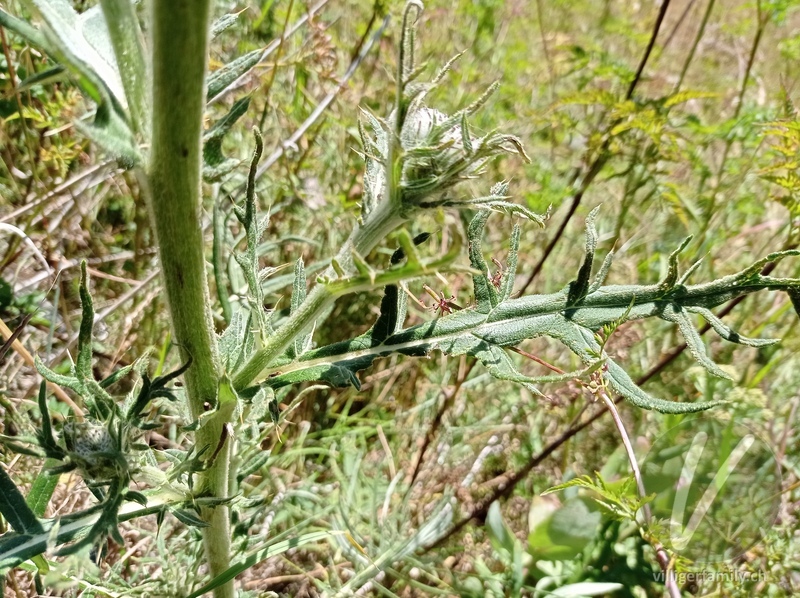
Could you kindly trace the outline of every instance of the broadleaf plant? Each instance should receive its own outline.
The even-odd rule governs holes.
[[[449,115],[425,104],[429,93],[448,73],[452,60],[430,82],[420,82],[424,68],[416,62],[415,25],[423,4],[411,0],[403,11],[395,102],[384,118],[365,110],[360,127],[365,168],[360,217],[346,241],[308,289],[309,268],[297,258],[287,316],[264,311],[265,284],[280,265],[262,267],[258,249],[269,220],[257,212],[256,174],[263,147],[259,130],[244,199],[233,201],[245,248],[228,247],[247,281],[247,301],[220,306],[227,328],[217,336],[212,317],[201,216],[202,180],[219,181],[239,165],[222,155],[222,138],[248,109],[249,98],[240,98],[220,121],[203,133],[204,106],[261,59],[259,49],[207,74],[209,33],[222,31],[233,15],[212,27],[210,1],[180,2],[153,0],[149,28],[142,28],[133,0],[105,0],[79,16],[67,0],[35,0],[34,5],[43,22],[39,29],[1,10],[0,23],[43,50],[68,71],[93,105],[93,124],[82,123],[80,131],[135,174],[152,217],[175,339],[184,365],[174,372],[149,379],[146,358],[100,382],[94,378],[92,344],[93,310],[86,268],[82,269],[80,293],[83,308],[77,359],[68,375],[36,362],[41,376],[76,393],[87,412],[85,421],[69,421],[57,431],[51,422],[43,385],[39,403],[43,423],[40,434],[25,444],[3,438],[7,446],[52,460],[54,472],[77,471],[94,489],[99,502],[89,510],[45,521],[38,491],[31,511],[9,477],[0,469],[0,511],[15,530],[0,537],[0,573],[55,547],[63,554],[101,543],[110,535],[120,542],[119,521],[142,514],[172,512],[182,523],[201,530],[210,581],[195,591],[212,590],[218,598],[234,596],[233,576],[272,552],[260,549],[238,563],[232,555],[231,511],[243,508],[239,482],[262,463],[259,435],[249,433],[249,425],[269,420],[277,427],[292,411],[277,408],[292,386],[311,381],[360,388],[358,373],[385,355],[426,356],[432,352],[474,356],[496,378],[518,383],[538,394],[538,384],[595,375],[639,408],[682,414],[713,408],[718,402],[679,402],[652,397],[633,382],[623,366],[606,353],[599,331],[633,320],[656,317],[678,326],[694,359],[712,375],[728,376],[709,356],[692,320],[699,315],[726,341],[757,347],[777,341],[744,338],[709,310],[730,300],[762,290],[787,291],[796,307],[800,302],[800,279],[771,277],[760,273],[765,264],[799,254],[796,250],[773,253],[740,272],[706,283],[688,284],[697,264],[681,274],[677,265],[685,242],[671,254],[665,278],[653,285],[603,285],[612,263],[610,254],[595,268],[597,207],[587,218],[585,258],[575,278],[554,294],[514,295],[521,227],[528,223],[543,227],[547,218],[511,201],[508,182],[484,182],[487,163],[500,155],[528,158],[518,137],[494,131],[477,136],[469,120],[498,89],[495,84],[468,106]],[[473,304],[448,310],[428,321],[406,328],[406,280],[450,272],[469,273],[473,283]],[[314,349],[314,331],[339,297],[383,288],[379,315],[367,333]],[[137,436],[159,412],[149,408],[156,399],[180,402],[188,416],[189,449],[163,453],[164,472],[148,450],[137,453]],[[542,335],[558,340],[580,359],[580,371],[546,377],[529,377],[518,370],[506,349]],[[404,227],[426,213],[442,209],[468,210],[473,216],[465,234],[455,230],[445,255],[425,260],[418,248],[430,234],[412,236]],[[485,228],[492,211],[519,217],[511,236],[506,270],[493,276],[480,249]],[[439,525],[422,526],[426,534],[375,560],[354,578],[361,584],[397,558],[436,541],[443,533]],[[114,383],[128,374],[139,374],[138,388],[122,400],[110,392]],[[398,245],[388,263],[369,257],[389,237]],[[470,196],[464,190],[466,180],[485,187],[484,195]],[[458,261],[465,237],[469,264]],[[167,386],[181,375],[185,391]],[[225,248],[215,243],[215,265]],[[130,503],[141,503],[142,509],[127,511]],[[147,490],[131,490],[134,480]]]

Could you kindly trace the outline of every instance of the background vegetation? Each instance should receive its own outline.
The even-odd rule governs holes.
[[[513,200],[540,214],[553,207],[546,229],[523,225],[516,289],[544,293],[559,290],[573,278],[583,260],[584,218],[598,205],[599,252],[616,251],[609,283],[657,283],[667,271],[669,254],[689,235],[695,235],[680,259],[686,266],[703,257],[695,278],[708,281],[740,270],[771,251],[796,246],[800,214],[796,156],[800,137],[797,113],[800,14],[791,2],[694,1],[665,3],[464,0],[427,3],[419,25],[419,54],[430,77],[459,50],[465,52],[428,102],[448,114],[465,107],[497,79],[501,87],[471,121],[478,132],[501,129],[521,138],[531,162],[506,157],[489,164],[489,180],[509,180]],[[617,431],[602,405],[577,382],[543,385],[544,399],[512,383],[494,381],[472,357],[447,357],[434,352],[429,359],[383,358],[361,374],[361,388],[298,387],[281,402],[282,424],[261,427],[258,449],[245,456],[244,495],[253,504],[234,525],[236,555],[255,555],[236,580],[242,596],[312,596],[351,591],[379,595],[538,595],[581,582],[624,584],[573,589],[575,595],[660,596],[657,556],[635,524],[610,517],[577,489],[542,497],[545,488],[597,471],[607,482],[627,478],[630,469]],[[147,213],[135,178],[93,146],[72,124],[87,104],[70,79],[48,72],[53,63],[8,30],[0,29],[0,172],[1,222],[25,233],[5,229],[0,254],[0,313],[10,330],[32,315],[1,367],[0,430],[6,437],[30,435],[39,415],[31,353],[62,369],[78,342],[80,261],[87,260],[95,306],[94,369],[99,380],[153,348],[155,375],[173,371],[182,364],[171,337]],[[256,125],[266,141],[256,196],[261,210],[270,214],[260,265],[278,268],[265,284],[267,309],[289,309],[293,264],[301,255],[312,278],[315,264],[334,255],[356,220],[363,191],[359,106],[385,116],[392,107],[401,6],[357,2],[269,0],[256,6],[216,2],[215,18],[243,11],[212,43],[211,70],[256,49],[274,48],[250,73],[210,105],[209,126],[249,93],[250,107],[222,142],[221,153],[238,167],[205,187],[205,211],[210,249],[213,216],[230,217],[228,235],[233,235],[232,199],[240,204]],[[726,321],[750,335],[782,338],[780,345],[744,348],[708,335],[708,351],[734,381],[716,380],[692,360],[674,326],[660,320],[622,324],[605,345],[654,396],[684,401],[729,400],[722,412],[756,429],[774,448],[785,474],[779,517],[764,539],[728,568],[770,572],[766,580],[692,583],[682,589],[695,595],[792,596],[800,582],[795,504],[798,499],[798,437],[794,427],[798,402],[797,317],[785,295],[762,293],[743,299]],[[132,519],[94,564],[85,554],[50,559],[39,579],[50,595],[119,596],[189,596],[209,581],[196,528],[181,514]],[[361,334],[378,315],[378,294],[369,292],[341,301],[314,333],[317,346]],[[470,275],[455,273],[414,281],[407,286],[425,305],[409,301],[409,325],[434,317],[423,283],[462,306],[472,303]],[[638,454],[685,416],[642,411],[624,402],[619,409]],[[146,433],[146,443],[163,450],[184,446],[190,416],[166,400],[158,405],[160,427]],[[434,232],[420,251],[433,256],[447,250],[458,214],[441,211],[414,222],[411,233]],[[67,514],[95,501],[75,474],[62,475],[46,515]],[[566,371],[581,369],[578,359],[547,338],[522,344],[522,351]],[[483,252],[506,264],[512,216],[491,216]],[[4,469],[25,489],[38,475],[42,461],[0,448]],[[6,595],[35,596],[36,567],[28,564],[7,575]],[[550,370],[522,354],[516,364],[528,376],[545,375]],[[67,418],[70,404],[54,395],[48,403],[53,418]],[[225,270],[237,292],[247,285],[233,265]],[[13,0],[2,5],[11,14],[27,14],[28,5]],[[776,272],[797,278],[798,264],[788,259]],[[221,306],[215,323],[223,330],[225,312]],[[63,271],[53,287],[52,269]],[[93,3],[75,2],[81,12]]]

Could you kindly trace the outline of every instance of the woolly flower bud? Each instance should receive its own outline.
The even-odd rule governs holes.
[[[438,137],[441,137],[441,145],[440,152],[450,150],[450,153],[459,149],[464,149],[459,125],[447,126],[448,116],[440,111],[421,105],[417,109],[410,112],[405,120],[401,134],[401,146],[407,151],[427,146]],[[442,131],[436,130],[442,126]]]
[[[71,460],[75,462],[87,478],[98,480],[113,477],[125,463],[124,456],[119,453],[117,442],[105,425],[99,423],[87,421],[83,422],[69,422],[64,427],[62,437],[66,448]]]
[[[437,203],[437,199],[457,183],[477,175],[488,158],[472,151],[475,145],[480,146],[480,140],[473,137],[460,119],[452,119],[440,111],[422,105],[410,112],[405,121],[401,133],[401,146],[406,157],[404,163],[402,183],[404,190],[403,199],[421,205],[428,203],[432,205]]]
[[[473,207],[473,199],[459,199],[453,196],[453,188],[461,182],[480,175],[484,165],[493,157],[514,152],[528,160],[520,142],[515,136],[491,132],[482,137],[474,137],[470,131],[467,119],[474,107],[463,110],[451,116],[425,105],[419,100],[410,104],[402,124],[393,161],[401,167],[398,188],[394,191],[387,189],[386,166],[389,156],[389,141],[394,138],[397,114],[393,112],[385,122],[367,113],[367,119],[372,129],[373,137],[369,137],[362,128],[362,136],[367,164],[365,179],[364,212],[365,217],[378,204],[390,197],[398,198],[404,211],[442,206]],[[506,197],[493,193],[488,197],[479,199],[485,204],[501,202],[500,208],[507,208]],[[490,210],[497,206],[486,205]]]
[[[67,450],[76,454],[82,457],[86,457],[94,453],[101,452],[111,452],[114,448],[114,442],[106,427],[100,424],[89,422],[69,422],[64,426],[63,435]]]

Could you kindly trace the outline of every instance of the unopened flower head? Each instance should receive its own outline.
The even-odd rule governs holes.
[[[79,468],[87,479],[96,480],[110,479],[126,468],[126,462],[117,438],[109,430],[107,426],[101,423],[86,421],[82,422],[70,422],[64,426],[62,435],[65,447],[70,458]]]
[[[525,208],[510,203],[507,196],[495,193],[498,188],[507,189],[507,185],[494,186],[488,196],[476,198],[470,197],[458,197],[455,187],[461,182],[479,177],[488,161],[495,157],[508,154],[516,154],[529,161],[520,140],[513,135],[493,131],[480,137],[473,134],[467,118],[483,105],[496,86],[492,86],[477,102],[451,115],[430,107],[422,101],[431,86],[418,86],[403,115],[398,134],[397,122],[398,114],[396,109],[384,120],[366,112],[366,120],[371,130],[371,136],[362,125],[361,132],[365,150],[366,166],[363,216],[367,216],[375,206],[385,201],[396,201],[405,214],[411,215],[415,210],[448,206],[498,210],[515,212],[540,223],[543,219]],[[398,174],[395,189],[388,189],[387,164],[391,159]],[[390,140],[395,143],[390,153]]]

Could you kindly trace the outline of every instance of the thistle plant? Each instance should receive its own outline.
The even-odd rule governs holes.
[[[654,285],[604,285],[614,257],[609,253],[596,268],[598,207],[587,216],[584,263],[562,289],[546,295],[515,295],[521,226],[544,226],[546,217],[512,201],[507,181],[484,182],[485,166],[495,157],[509,155],[528,160],[520,138],[497,131],[476,135],[469,118],[486,104],[497,85],[452,115],[425,104],[430,91],[445,78],[456,57],[428,82],[421,81],[425,68],[416,61],[416,22],[423,5],[414,0],[403,11],[395,99],[385,118],[364,110],[360,124],[365,171],[360,218],[328,266],[310,285],[302,257],[295,262],[289,314],[264,311],[264,284],[280,265],[262,267],[258,247],[267,230],[268,218],[258,212],[257,175],[263,144],[258,130],[244,198],[234,198],[234,213],[242,229],[244,247],[214,247],[232,253],[247,282],[247,302],[225,307],[226,330],[216,335],[207,280],[201,210],[202,180],[224,180],[239,163],[221,155],[221,139],[247,110],[247,98],[235,103],[228,114],[203,134],[204,104],[258,62],[258,55],[248,55],[207,76],[208,47],[211,3],[154,0],[147,43],[132,0],[107,0],[79,17],[65,0],[34,0],[43,22],[39,29],[0,10],[0,23],[41,48],[68,70],[96,108],[92,125],[82,121],[81,130],[99,147],[135,173],[151,213],[174,334],[184,366],[169,374],[148,378],[146,356],[106,380],[96,381],[91,368],[93,311],[85,269],[80,283],[83,312],[78,358],[69,375],[61,375],[39,362],[41,376],[74,392],[87,410],[86,421],[68,422],[54,435],[43,389],[39,402],[43,425],[39,437],[11,447],[50,459],[51,473],[76,470],[97,494],[97,508],[62,518],[59,525],[29,510],[21,493],[0,469],[0,510],[15,530],[0,537],[0,574],[55,547],[59,555],[102,543],[109,534],[119,542],[118,523],[136,515],[173,513],[183,523],[201,528],[211,581],[193,590],[193,596],[212,590],[217,597],[234,596],[233,576],[272,551],[233,555],[231,523],[266,501],[243,496],[240,481],[265,462],[260,446],[264,426],[280,425],[303,395],[288,395],[302,383],[360,387],[359,372],[384,355],[425,356],[435,353],[473,356],[496,378],[520,384],[537,395],[541,384],[593,376],[638,407],[666,413],[689,413],[711,408],[719,402],[682,402],[653,397],[635,384],[622,365],[607,354],[598,332],[631,321],[655,317],[678,326],[695,360],[714,376],[729,377],[709,356],[692,319],[700,315],[725,341],[758,347],[778,341],[746,338],[710,311],[732,299],[763,290],[784,291],[799,305],[800,279],[763,276],[763,266],[798,254],[797,250],[773,253],[736,274],[705,283],[689,283],[698,262],[681,274],[678,261],[689,240],[672,252],[664,278]],[[472,276],[471,304],[406,328],[405,281],[454,272]],[[365,334],[316,348],[313,334],[339,297],[381,289],[380,314]],[[507,350],[536,336],[554,338],[580,359],[581,369],[556,376],[530,377],[519,370]],[[430,234],[411,235],[405,227],[425,213],[442,209],[467,210],[473,215],[466,231],[456,231],[445,255],[425,260],[418,249]],[[182,404],[190,446],[172,452],[151,450],[139,444],[140,431],[157,424],[159,399]],[[506,268],[493,274],[482,252],[482,234],[493,211],[515,216]],[[440,538],[446,511],[397,553],[399,558]],[[364,559],[357,580],[365,583],[393,560],[384,554],[379,560]],[[112,396],[108,389],[123,376],[138,374],[137,387],[125,397]],[[395,245],[390,260],[370,256],[389,237]],[[486,189],[485,195],[469,196],[464,182]],[[180,375],[186,391],[168,386]],[[469,264],[459,260],[465,239]],[[286,398],[292,404],[282,412],[277,405]],[[131,490],[133,481],[147,490]]]

